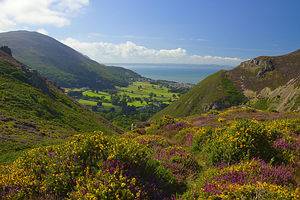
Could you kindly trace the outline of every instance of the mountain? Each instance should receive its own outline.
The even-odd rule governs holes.
[[[33,69],[38,71],[41,75],[63,87],[83,87],[87,86],[96,89],[101,89],[112,88],[116,85],[122,86],[128,84],[125,79],[141,77],[140,75],[132,71],[123,68],[103,65],[92,60],[73,49],[50,37],[36,32],[22,31],[11,31],[13,32],[0,33],[0,46],[8,46],[12,51],[13,56],[20,61],[31,67]]]
[[[177,117],[187,116],[206,112],[210,110],[220,110],[237,105],[245,104],[258,109],[275,111],[294,111],[298,112],[300,109],[300,50],[285,55],[277,56],[262,56],[245,61],[235,68],[231,70],[222,70],[206,78],[195,86],[178,100],[151,118],[154,119],[167,114]]]
[[[21,151],[35,147],[47,145],[58,144],[66,140],[75,134],[100,130],[109,135],[115,135],[123,132],[106,120],[83,106],[64,94],[54,83],[39,75],[36,71],[31,69],[27,66],[0,50],[0,164],[7,163],[14,159]]]

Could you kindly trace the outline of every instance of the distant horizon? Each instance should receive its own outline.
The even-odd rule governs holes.
[[[183,68],[188,66],[189,67],[195,67],[200,68],[202,67],[206,68],[217,67],[222,67],[231,68],[231,69],[236,67],[239,65],[233,66],[234,65],[210,64],[199,64],[181,63],[147,63],[138,63],[132,62],[134,63],[127,62],[129,63],[123,62],[117,63],[111,62],[113,63],[100,63],[109,66],[116,66],[120,65],[133,66],[137,66],[141,65],[146,66],[151,66],[158,65],[156,66],[163,65],[166,67],[168,66],[170,67],[179,66],[177,67],[182,66],[182,67]],[[187,65],[185,66],[182,65]]]
[[[172,81],[180,83],[188,83],[197,84],[210,75],[222,69],[229,70],[233,68],[228,66],[223,65],[209,64],[193,64],[161,63],[104,63],[110,66],[122,67],[133,71],[141,75],[141,76],[155,80],[163,80]]]

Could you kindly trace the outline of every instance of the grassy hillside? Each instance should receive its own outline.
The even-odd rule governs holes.
[[[257,108],[263,109],[283,111],[284,110],[299,111],[300,105],[298,100],[300,92],[299,82],[300,72],[299,68],[300,58],[300,50],[284,55],[271,57],[267,56],[263,56],[246,61],[242,63],[237,67],[225,73],[238,89],[238,91],[243,92],[251,105]]]
[[[242,95],[238,92],[235,87],[230,80],[225,77],[225,71],[221,70],[221,71],[209,76],[195,86],[189,91],[183,95],[176,101],[166,108],[152,117],[154,119],[168,114],[176,117],[180,117],[192,115],[206,112],[212,109],[223,109],[240,103],[244,100]]]
[[[187,118],[174,118],[168,115],[157,119],[141,136],[136,131],[124,135],[109,137],[102,132],[95,132],[77,135],[64,144],[34,149],[24,154],[11,165],[7,166],[0,166],[0,199],[66,199],[148,199],[155,200],[168,199],[179,200],[202,199],[266,199],[270,200],[279,199],[300,199],[300,143],[299,139],[300,125],[299,114],[279,112],[275,113],[258,111],[251,108],[239,108],[235,110],[228,110],[224,112],[212,111],[208,113]]]
[[[258,109],[284,111],[300,111],[300,72],[299,68],[300,58],[300,49],[289,54],[271,57],[263,56],[245,61],[235,68],[228,71],[220,71],[208,77],[199,83],[192,89],[171,105],[151,118],[155,119],[164,115],[169,114],[178,117],[187,116],[200,113],[204,113],[212,109],[217,110],[227,109],[232,106],[237,105],[246,104]]]
[[[48,36],[34,32],[22,31],[12,31],[14,32],[0,33],[0,44],[5,45],[10,47],[13,53],[13,56],[33,69],[37,70],[40,74],[59,85],[63,87],[85,87],[87,86],[98,89],[105,88],[112,88],[116,85],[127,85],[127,78],[136,78],[141,76],[129,70],[118,67],[106,66],[89,59],[73,49]]]
[[[122,131],[118,129],[106,120],[77,103],[62,93],[53,84],[51,88],[48,84],[48,94],[44,94],[41,89],[37,89],[30,84],[31,80],[30,78],[22,74],[19,68],[10,62],[0,59],[0,146],[0,163],[9,163],[19,153],[23,150],[43,145],[58,144],[75,134],[88,131],[101,130],[108,134],[115,134]],[[5,56],[1,50],[0,57],[9,59],[16,62],[13,58]]]

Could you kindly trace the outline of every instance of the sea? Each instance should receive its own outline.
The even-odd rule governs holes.
[[[229,70],[233,68],[232,66],[219,65],[211,64],[178,64],[162,63],[164,64],[156,63],[103,63],[110,66],[117,66],[129,69],[139,74],[144,77],[150,78],[156,80],[161,80],[174,81],[180,83],[189,83],[196,84],[200,82],[208,76],[218,71],[223,69],[225,70]]]

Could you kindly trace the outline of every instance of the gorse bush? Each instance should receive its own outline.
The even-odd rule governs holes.
[[[176,178],[183,172],[171,170],[171,166],[167,164],[168,158],[158,159],[151,155],[152,149],[136,140],[131,141],[121,137],[117,138],[108,136],[104,136],[102,132],[95,132],[95,133],[75,135],[74,139],[64,145],[33,149],[14,162],[12,166],[2,168],[0,179],[1,198],[6,199],[26,197],[27,198],[46,198],[50,197],[61,198],[81,199],[85,198],[112,199],[161,199],[166,198],[182,185],[182,178]],[[169,147],[166,152],[173,158],[169,163],[181,161],[185,161],[186,156],[190,161],[192,158],[182,150],[180,155],[174,154]]]
[[[293,185],[292,177],[293,169],[291,165],[283,165],[275,167],[271,164],[259,159],[254,158],[249,161],[242,161],[229,166],[228,163],[220,163],[216,168],[212,168],[205,172],[202,186],[196,185],[193,188],[176,199],[299,199],[299,190],[289,186]]]
[[[191,125],[191,124],[189,121],[181,119],[177,119],[169,115],[164,115],[164,116],[159,118],[155,120],[148,130],[147,129],[146,134],[158,134],[163,132],[166,133],[170,132],[170,135],[174,136],[173,132],[174,133],[176,133],[178,131]]]
[[[192,151],[197,155],[203,155],[209,167],[201,177],[199,183],[191,185],[189,189],[182,195],[177,195],[174,199],[300,199],[299,183],[295,182],[295,177],[298,173],[295,167],[295,163],[300,161],[300,149],[299,130],[300,126],[299,119],[293,119],[277,120],[264,123],[259,123],[257,120],[243,119],[236,121],[228,122],[228,124],[218,128],[206,127],[188,127],[179,131],[175,138],[180,141],[187,136],[192,134]]]
[[[203,153],[207,156],[206,161],[212,164],[222,162],[236,162],[242,160],[248,160],[254,157],[259,157],[267,162],[268,162],[273,158],[275,162],[279,163],[282,162],[289,163],[296,160],[300,153],[300,142],[296,134],[289,133],[299,129],[299,120],[278,120],[271,123],[259,123],[255,120],[243,119],[238,121],[234,121],[225,126],[219,128],[205,127],[188,127],[181,130],[178,133],[174,138],[187,146],[192,147],[192,150],[198,153]],[[277,127],[281,124],[286,124],[287,126],[282,130]]]
[[[272,133],[262,125],[255,120],[244,119],[239,121],[232,122],[232,123],[229,127],[217,128],[212,132],[211,138],[208,138],[205,145],[205,150],[210,154],[208,159],[211,163],[226,162],[235,162],[241,160],[247,159],[248,160],[253,157],[261,157],[264,161],[269,161],[276,156],[276,152],[272,144]]]
[[[147,145],[147,147],[151,148],[151,153],[149,156],[156,160],[170,171],[174,177],[176,181],[180,186],[178,189],[181,191],[186,187],[186,178],[191,175],[196,174],[200,169],[200,167],[196,160],[194,156],[189,153],[183,148],[175,145],[171,143],[168,139],[164,139],[163,137],[155,135],[147,135],[143,136],[139,136],[134,139],[142,144]]]

